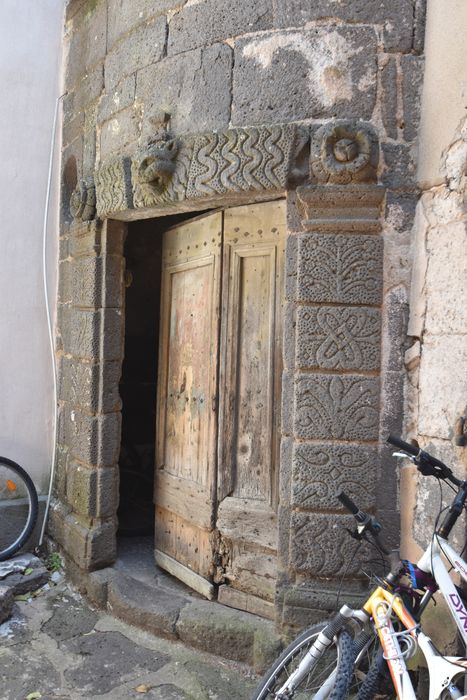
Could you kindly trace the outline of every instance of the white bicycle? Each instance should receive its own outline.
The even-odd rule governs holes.
[[[390,572],[379,581],[362,607],[356,610],[344,604],[332,620],[314,626],[306,630],[286,648],[263,678],[252,700],[291,700],[340,700],[347,697],[368,700],[376,696],[396,696],[402,700],[416,700],[417,696],[406,662],[419,648],[425,657],[429,675],[429,700],[467,699],[467,657],[443,655],[422,628],[420,618],[436,591],[441,591],[459,631],[464,649],[467,644],[467,604],[460,589],[454,585],[449,572],[455,570],[467,583],[467,564],[448,542],[449,535],[465,507],[467,496],[467,481],[460,481],[446,465],[426,452],[394,436],[390,436],[387,441],[401,450],[393,456],[409,457],[423,475],[435,477],[451,485],[455,494],[440,526],[436,526],[430,544],[416,565],[399,559],[398,553],[390,553],[380,538],[381,525],[371,516],[361,511],[345,493],[341,492],[336,496],[355,518],[357,525],[353,536],[358,539],[372,541],[380,552],[391,559]]]

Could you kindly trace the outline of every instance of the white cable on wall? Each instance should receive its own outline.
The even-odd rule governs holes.
[[[56,131],[59,107],[61,101],[66,94],[66,92],[56,99],[52,130],[49,161],[47,186],[44,215],[43,224],[43,242],[42,257],[43,283],[47,321],[50,351],[52,367],[53,381],[54,413],[53,417],[52,462],[47,499],[39,541],[39,547],[43,542],[49,512],[56,467],[56,447],[58,416],[58,411],[57,370],[56,366],[55,347],[52,322],[49,301],[49,293],[47,279],[47,254],[48,219],[52,178],[55,149]]]

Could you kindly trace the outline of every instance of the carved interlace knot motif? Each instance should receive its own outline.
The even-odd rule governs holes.
[[[310,162],[312,175],[321,182],[330,182],[344,184],[354,181],[359,182],[376,180],[377,153],[376,137],[370,126],[358,122],[344,121],[338,121],[319,128],[312,137]]]
[[[299,307],[297,314],[297,335],[296,358],[297,366],[308,368],[355,370],[373,370],[379,368],[380,324],[380,314],[377,309],[367,308],[322,306],[321,308],[313,307]]]

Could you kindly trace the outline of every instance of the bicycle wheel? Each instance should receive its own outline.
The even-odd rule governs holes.
[[[4,561],[20,550],[32,533],[38,514],[38,499],[35,487],[31,479],[24,469],[14,462],[4,457],[0,457],[0,561]]]
[[[345,629],[339,632],[336,639],[325,651],[314,667],[301,681],[295,691],[286,691],[282,694],[281,689],[291,675],[296,669],[320,633],[328,623],[324,622],[307,629],[290,644],[264,676],[252,700],[267,700],[271,698],[288,700],[292,698],[296,700],[309,700],[314,697],[317,692],[321,690],[320,698],[332,700],[339,700],[348,694],[351,682],[355,655],[352,637]]]

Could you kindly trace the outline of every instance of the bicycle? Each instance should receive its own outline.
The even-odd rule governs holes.
[[[15,462],[4,457],[0,457],[0,562],[8,559],[21,549],[32,534],[38,515],[38,496],[33,482],[25,470]]]
[[[416,694],[406,662],[419,647],[426,660],[430,682],[429,700],[467,699],[467,657],[443,656],[437,649],[429,636],[423,632],[420,617],[437,590],[441,591],[459,631],[462,642],[467,645],[467,601],[463,602],[461,590],[454,585],[443,559],[467,582],[467,564],[448,542],[449,535],[464,509],[467,497],[467,481],[460,481],[445,464],[418,447],[390,434],[388,442],[399,449],[393,456],[408,457],[424,476],[433,476],[449,484],[456,494],[449,507],[440,510],[430,543],[416,565],[400,560],[397,552],[389,552],[381,538],[381,525],[374,517],[361,511],[343,491],[335,495],[355,519],[358,526],[352,536],[359,540],[372,541],[382,555],[390,558],[390,571],[376,583],[367,600],[358,611],[344,604],[332,620],[308,628],[289,645],[264,676],[252,699],[301,700],[339,700],[350,697],[367,700],[382,692],[381,685],[390,686],[400,700],[416,700]],[[447,510],[442,523],[438,526],[441,514]]]

